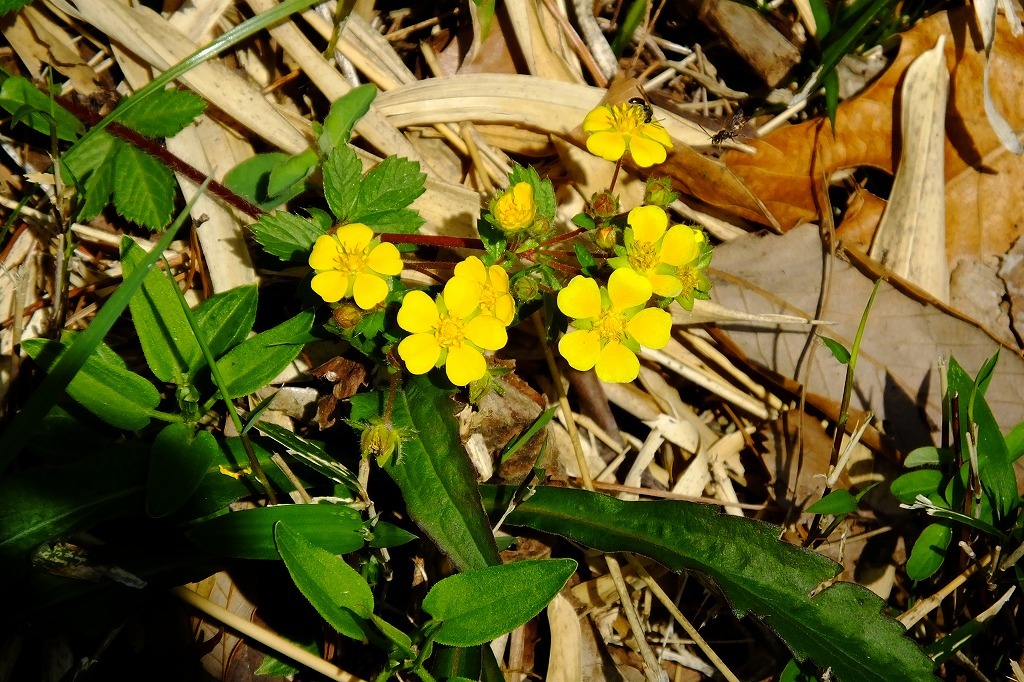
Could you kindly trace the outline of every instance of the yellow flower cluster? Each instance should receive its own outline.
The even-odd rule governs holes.
[[[470,257],[456,267],[454,276],[447,282],[442,293],[433,299],[422,291],[410,291],[403,299],[397,320],[400,327],[411,334],[399,343],[397,351],[412,374],[423,374],[435,367],[444,365],[447,376],[454,385],[463,386],[482,377],[487,370],[483,352],[501,349],[507,342],[506,326],[514,319],[514,303],[510,294],[507,273],[499,266],[485,267],[477,257]]]
[[[652,205],[634,208],[629,212],[623,237],[624,248],[618,250],[621,255],[608,261],[613,268],[628,268],[648,279],[655,295],[674,299],[684,293],[684,281],[691,279],[686,274],[701,254],[701,247],[705,240],[704,233],[685,225],[669,226],[668,214],[661,207]]]

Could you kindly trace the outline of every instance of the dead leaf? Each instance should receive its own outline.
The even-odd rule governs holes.
[[[900,51],[884,74],[860,95],[839,105],[834,138],[827,121],[818,119],[779,130],[750,144],[757,150],[754,156],[729,150],[721,158],[786,230],[819,217],[815,181],[845,168],[871,166],[892,173],[897,145],[893,139],[894,112],[899,112],[897,89],[909,64],[920,54],[934,46],[939,36],[946,35],[945,57],[951,77],[946,123],[945,160],[947,231],[947,253],[951,268],[957,259],[1004,253],[1020,233],[1018,208],[1024,200],[1024,162],[1003,149],[985,114],[982,89],[985,53],[970,8],[932,15],[901,35]],[[992,97],[1016,130],[1024,127],[1024,112],[1019,105],[1020,84],[1024,81],[1024,42],[1013,38],[1007,21],[1000,17],[991,66]],[[743,199],[732,187],[707,187],[701,199],[728,210]],[[840,233],[873,231],[874,224],[868,228],[846,220]],[[738,213],[755,220],[749,213]]]
[[[937,305],[916,301],[890,285],[882,283],[863,338],[852,402],[854,410],[872,410],[889,440],[903,452],[920,445],[930,444],[941,419],[939,377],[936,365],[940,358],[953,355],[968,372],[975,373],[987,358],[1000,350],[1000,360],[986,398],[1004,432],[1024,417],[1024,358],[998,343],[985,329],[953,316]],[[726,306],[760,313],[771,312],[813,316],[818,301],[823,262],[826,258],[816,227],[806,225],[782,236],[744,237],[716,248],[715,267],[729,276],[715,280],[715,299]],[[873,283],[845,261],[832,260],[831,297],[819,317],[835,323],[820,332],[850,347]],[[737,326],[728,328],[728,338],[755,363],[786,378],[793,378],[809,332],[781,327],[774,331]],[[818,349],[809,370],[800,378],[808,391],[824,403],[840,400],[846,371],[823,349]]]

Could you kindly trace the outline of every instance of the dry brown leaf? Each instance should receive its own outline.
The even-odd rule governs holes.
[[[988,332],[931,304],[916,301],[886,283],[882,283],[863,337],[852,406],[856,410],[872,410],[887,436],[902,450],[929,443],[941,419],[939,376],[935,363],[951,354],[972,375],[988,357],[1000,349],[1000,360],[986,398],[1004,432],[1024,418],[1024,361],[1019,354],[999,345]],[[755,311],[813,316],[818,301],[824,255],[817,228],[805,225],[782,236],[744,237],[716,248],[715,266],[729,277],[718,279],[713,290],[715,299],[728,307]],[[822,332],[850,348],[873,283],[845,261],[832,260],[831,298],[819,317],[835,322]],[[752,361],[784,377],[793,378],[808,335],[807,331],[782,328],[770,331],[730,326],[728,336]],[[845,371],[824,348],[818,348],[810,368],[801,379],[809,392],[820,397],[817,402],[837,401],[842,395]]]
[[[1003,150],[985,115],[982,90],[984,54],[970,8],[931,16],[901,35],[900,51],[887,71],[862,94],[838,106],[835,138],[827,121],[820,119],[785,128],[751,143],[758,153],[751,155],[728,151],[721,158],[778,220],[784,230],[819,217],[815,181],[845,167],[872,166],[891,173],[894,165],[893,121],[899,105],[896,90],[909,64],[920,54],[933,46],[940,35],[947,36],[945,55],[951,78],[946,124],[945,161],[947,226],[947,254],[952,266],[957,258],[1005,253],[1020,232],[1017,208],[1024,199],[1024,162]],[[1024,80],[1024,42],[1013,38],[1006,20],[1000,17],[991,67],[992,96],[1000,110],[1006,112],[1012,127],[1024,128],[1024,112],[1018,104],[1020,85]],[[696,196],[713,205],[729,209],[741,199],[730,187],[707,186]],[[847,221],[842,229],[863,235],[874,228]]]

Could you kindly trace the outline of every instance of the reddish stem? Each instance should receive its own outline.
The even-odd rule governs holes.
[[[425,246],[434,246],[452,248],[466,248],[484,250],[484,244],[480,239],[445,236],[410,234],[382,233],[378,235],[384,242],[413,244]]]
[[[573,238],[584,233],[585,231],[582,227],[575,230],[552,238],[541,243],[540,246],[548,246],[563,242]]]

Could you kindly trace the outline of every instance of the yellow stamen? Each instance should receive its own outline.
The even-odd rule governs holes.
[[[628,254],[628,261],[631,267],[639,273],[647,273],[657,262],[657,254],[655,250],[654,245],[649,242],[634,241]]]
[[[605,311],[598,318],[594,328],[600,335],[602,344],[612,341],[621,341],[625,338],[626,322],[625,315],[611,311]]]
[[[442,317],[434,335],[435,339],[440,346],[444,348],[456,348],[462,346],[465,338],[464,326],[462,322],[447,315]]]

